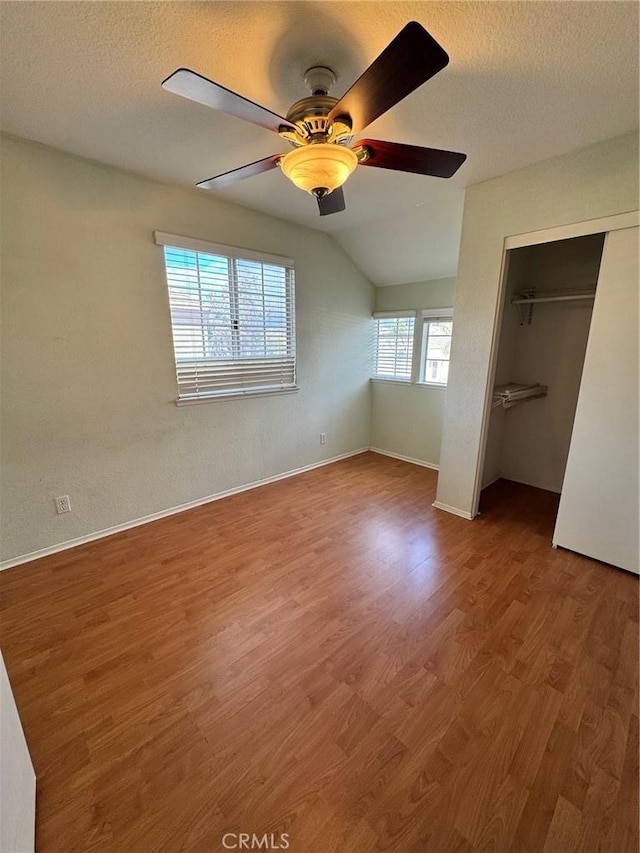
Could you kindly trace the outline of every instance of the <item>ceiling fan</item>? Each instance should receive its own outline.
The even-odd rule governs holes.
[[[277,133],[294,147],[286,154],[279,153],[213,177],[197,184],[200,189],[216,189],[278,167],[295,185],[316,196],[321,216],[345,210],[343,184],[358,165],[368,166],[446,178],[451,177],[466,159],[466,154],[365,138],[351,148],[353,137],[381,115],[445,67],[449,60],[447,53],[418,22],[409,22],[339,100],[327,94],[336,77],[330,68],[314,67],[306,71],[305,80],[312,94],[293,104],[285,118],[186,68],[179,68],[161,83],[165,90],[251,122]]]

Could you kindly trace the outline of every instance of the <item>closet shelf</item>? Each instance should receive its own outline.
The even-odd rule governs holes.
[[[503,409],[507,410],[521,403],[547,396],[548,387],[537,383],[528,385],[515,383],[494,387],[492,404],[492,408],[502,407]]]
[[[511,304],[517,305],[524,304],[532,304],[544,302],[551,302],[570,301],[595,298],[596,293],[595,289],[580,291],[552,292],[526,293],[517,295],[511,300]]]
[[[594,285],[592,289],[579,291],[578,290],[556,291],[535,291],[531,289],[516,295],[511,299],[511,304],[517,306],[520,318],[520,325],[531,325],[533,318],[533,311],[534,305],[538,303],[563,302],[582,300],[590,300],[594,299],[596,291]]]

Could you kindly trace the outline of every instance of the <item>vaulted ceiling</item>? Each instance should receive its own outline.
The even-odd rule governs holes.
[[[469,158],[453,179],[445,180],[370,168],[357,170],[345,186],[347,211],[320,219],[314,199],[297,189],[278,171],[263,174],[218,192],[226,200],[330,233],[376,285],[422,280],[456,274],[464,187],[630,130],[638,125],[638,5],[634,2],[296,2],[13,2],[1,3],[0,58],[2,79],[1,126],[4,131],[153,178],[185,186],[286,149],[282,139],[266,130],[165,92],[159,83],[175,69],[184,65],[279,113],[308,93],[303,80],[305,70],[317,64],[331,67],[339,79],[331,94],[339,97],[410,19],[422,23],[451,56],[445,69],[367,128],[367,137],[465,152]]]

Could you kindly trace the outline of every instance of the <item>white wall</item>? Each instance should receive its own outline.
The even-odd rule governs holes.
[[[38,145],[6,137],[2,141],[2,558],[6,560],[263,478],[368,446],[370,415],[370,339],[374,289],[329,236],[218,200],[214,195],[162,185]],[[299,393],[175,407],[176,387],[162,248],[153,244],[154,229],[296,258]],[[56,516],[53,497],[70,494],[73,513]],[[327,445],[320,447],[319,432],[327,432]]]
[[[409,385],[373,380],[371,392],[371,443],[372,447],[437,466],[439,461],[443,414],[446,389],[413,384]],[[452,307],[455,291],[455,277],[376,288],[376,298],[375,309],[379,311]]]
[[[480,473],[485,398],[490,391],[493,333],[500,312],[498,302],[504,239],[509,236],[634,210],[638,208],[638,136],[634,133],[603,142],[558,158],[546,161],[470,188],[466,193],[455,303],[456,332],[452,345],[452,360],[445,412],[437,498],[439,503],[471,516],[475,511],[476,485]]]
[[[594,301],[541,303],[534,306],[531,324],[520,325],[520,315],[517,307],[510,304],[512,297],[531,286],[537,290],[585,290],[596,287],[604,235],[582,237],[512,250],[509,254],[509,270],[496,372],[495,384],[520,383],[538,383],[549,386],[546,397],[524,403],[506,411],[501,408],[492,410],[483,483],[491,482],[499,476],[560,493],[568,452]]]
[[[2,655],[0,653],[0,852],[5,853],[29,853],[34,850],[36,780]]]

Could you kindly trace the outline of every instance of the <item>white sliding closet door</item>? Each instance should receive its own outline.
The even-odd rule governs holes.
[[[554,535],[555,544],[639,574],[639,434],[638,297],[639,285],[638,250],[639,228],[635,227],[609,232],[606,236],[568,459]]]

